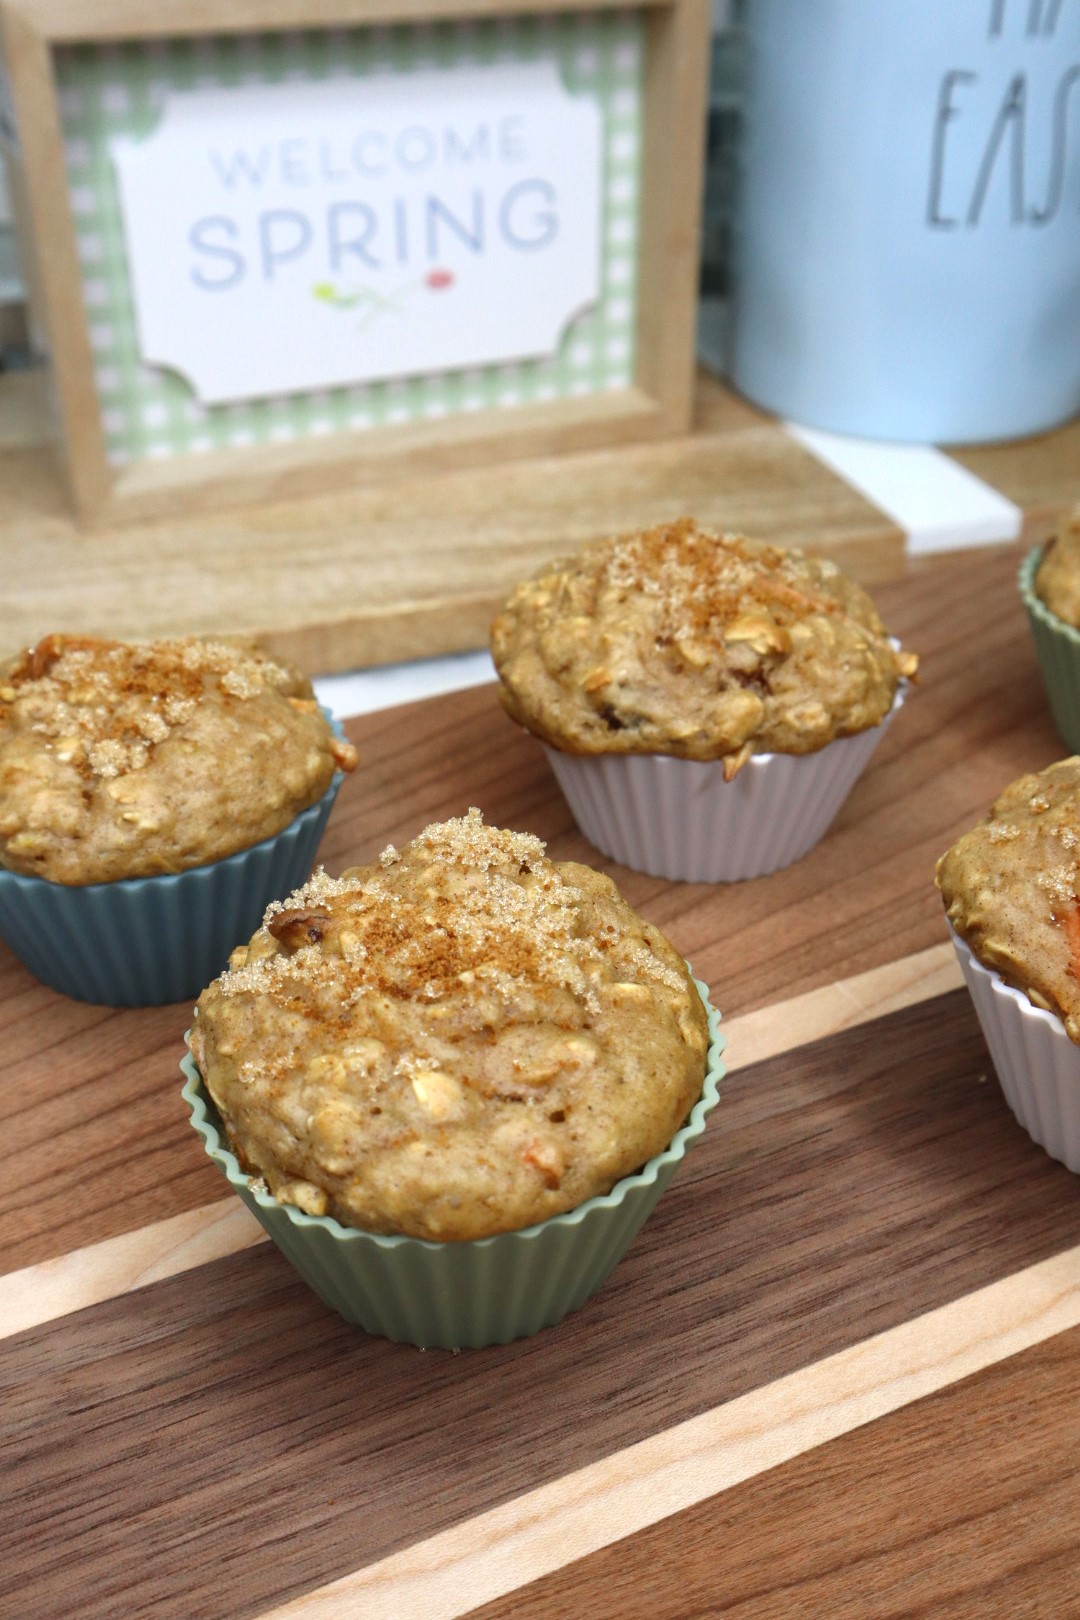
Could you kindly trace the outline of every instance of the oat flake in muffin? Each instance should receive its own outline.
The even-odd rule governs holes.
[[[900,678],[915,674],[916,656],[895,649],[869,597],[834,564],[793,551],[717,533],[686,520],[588,545],[575,556],[549,565],[514,592],[493,624],[492,645],[504,705],[514,719],[553,746],[569,753],[663,753],[696,760],[723,759],[729,777],[755,752],[812,753],[834,740],[876,726],[890,710]]]
[[[442,1240],[467,1240],[528,1226],[600,1194],[666,1147],[702,1091],[708,1034],[706,1016],[689,971],[662,934],[635,914],[607,877],[576,863],[553,864],[535,837],[485,826],[478,810],[428,828],[400,852],[388,847],[378,863],[331,879],[321,872],[284,904],[270,907],[264,925],[200,999],[191,1048],[241,1163],[280,1200],[370,1231]]]
[[[131,643],[51,634],[28,652],[0,667],[0,867],[72,886],[179,871],[222,858],[278,833],[324,793],[336,768],[353,769],[356,751],[333,736],[304,675],[249,646],[192,638]]]
[[[999,973],[1006,982],[1026,993],[1033,1004],[1060,1016],[1071,1039],[1080,1043],[1080,902],[1076,896],[1080,855],[1080,757],[1073,757],[1012,782],[993,804],[986,819],[961,837],[937,863],[936,880],[953,926],[984,966]]]

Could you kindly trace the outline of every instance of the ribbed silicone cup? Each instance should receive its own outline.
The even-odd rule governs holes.
[[[0,937],[39,980],[73,999],[119,1007],[149,1006],[194,999],[225,967],[231,950],[255,931],[269,902],[286,896],[306,880],[343,777],[336,771],[324,795],[278,834],[223,859],[178,873],[73,887],[0,869]],[[344,734],[331,722],[336,735]]]
[[[1060,1017],[1034,1006],[1022,992],[1006,984],[1000,975],[981,964],[968,946],[950,927],[950,934],[1005,1097],[1017,1121],[1046,1152],[1074,1172],[1080,1172],[1080,1048],[1068,1036]]]
[[[725,1041],[705,986],[695,981],[708,1015],[710,1037],[703,1093],[666,1149],[607,1193],[533,1226],[475,1241],[441,1243],[404,1236],[385,1236],[343,1226],[333,1218],[310,1216],[254,1187],[227,1146],[219,1118],[189,1052],[180,1065],[186,1079],[182,1094],[206,1151],[278,1247],[327,1306],[370,1333],[425,1348],[465,1349],[507,1343],[553,1325],[583,1304],[601,1286],[632,1242],[718,1101]]]
[[[596,848],[632,870],[669,879],[699,882],[732,882],[760,876],[795,863],[821,840],[905,699],[906,685],[902,682],[889,712],[877,727],[837,740],[811,755],[763,754],[753,756],[731,782],[724,782],[722,761],[698,762],[657,754],[575,756],[544,745],[553,770],[579,828]]]
[[[1070,754],[1080,753],[1080,632],[1053,613],[1035,592],[1035,576],[1042,554],[1042,547],[1035,547],[1021,565],[1018,578],[1020,594],[1027,612],[1046,693],[1055,726]]]

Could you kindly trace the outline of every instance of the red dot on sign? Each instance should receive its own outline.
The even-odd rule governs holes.
[[[453,272],[440,268],[434,268],[425,275],[425,284],[433,290],[440,290],[451,286],[455,279]]]

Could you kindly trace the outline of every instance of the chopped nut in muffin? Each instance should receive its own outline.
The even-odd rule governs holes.
[[[1059,1015],[1071,1040],[1080,1043],[1080,903],[1077,880],[1080,863],[1080,757],[1073,757],[1012,782],[994,803],[987,818],[963,836],[938,862],[936,876],[950,922],[984,966],[999,973],[1006,982],[1026,993],[1034,1005]]]
[[[25,654],[0,666],[0,867],[72,886],[179,871],[230,855],[279,832],[325,792],[336,768],[352,770],[357,752],[333,735],[304,675],[249,646],[191,638],[131,644],[85,637],[50,635]]]
[[[708,1034],[705,1012],[687,967],[660,932],[634,914],[608,878],[582,865],[551,863],[536,837],[487,827],[475,809],[464,818],[430,826],[401,851],[388,847],[378,862],[332,879],[321,872],[284,904],[269,907],[264,925],[199,1000],[191,1049],[242,1165],[282,1201],[366,1230],[441,1240],[467,1240],[522,1227],[582,1204],[664,1149],[702,1091]]]
[[[1034,580],[1035,592],[1050,610],[1066,623],[1080,630],[1080,508],[1064,521],[1057,533],[1050,538],[1044,548]]]
[[[755,752],[812,753],[836,739],[878,725],[892,706],[899,680],[915,675],[916,656],[895,649],[869,597],[832,562],[714,532],[687,520],[588,545],[575,556],[549,565],[514,592],[492,625],[492,646],[503,704],[514,719],[556,748],[572,754],[660,753],[701,760],[723,759],[729,777]]]

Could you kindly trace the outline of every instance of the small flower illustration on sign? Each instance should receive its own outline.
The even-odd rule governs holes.
[[[330,282],[315,283],[310,290],[313,298],[336,310],[355,311],[360,315],[356,330],[363,333],[381,314],[404,314],[404,301],[410,298],[423,287],[433,291],[442,291],[453,286],[457,280],[454,272],[443,267],[434,267],[426,273],[422,280],[405,284],[386,294],[366,284],[341,290]]]

